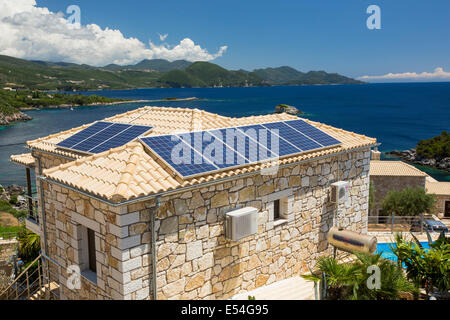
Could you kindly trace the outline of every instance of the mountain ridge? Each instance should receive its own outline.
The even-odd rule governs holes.
[[[0,55],[0,86],[5,87],[24,88],[29,89],[70,91],[143,88],[160,87],[230,87],[286,85],[325,84],[346,84],[363,82],[334,73],[328,73],[324,71],[310,71],[306,73],[287,66],[272,68],[257,69],[252,71],[238,70],[228,70],[218,65],[209,62],[178,60],[172,62],[162,59],[145,59],[134,65],[121,66],[116,64],[111,64],[101,67],[64,62],[32,61]]]

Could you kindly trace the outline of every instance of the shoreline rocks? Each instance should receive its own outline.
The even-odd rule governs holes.
[[[14,113],[9,115],[7,115],[0,113],[0,125],[4,126],[5,125],[9,125],[15,122],[23,121],[27,121],[32,120],[32,117],[26,114],[19,111],[19,112]]]
[[[400,158],[405,161],[420,165],[431,167],[442,170],[450,172],[450,156],[442,159],[433,159],[435,158],[430,159],[422,157],[417,154],[415,149],[411,149],[402,151],[396,150],[390,152],[386,152],[386,154],[395,156]]]

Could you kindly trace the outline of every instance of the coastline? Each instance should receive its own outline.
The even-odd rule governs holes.
[[[445,158],[439,161],[436,159],[426,159],[418,158],[416,154],[414,149],[409,150],[401,151],[396,150],[388,152],[384,152],[385,156],[392,158],[399,159],[407,163],[414,165],[421,166],[432,169],[441,171],[445,173],[450,173],[450,158]]]
[[[121,101],[103,102],[99,102],[87,104],[77,105],[79,104],[70,104],[52,105],[41,108],[35,108],[31,107],[25,108],[21,108],[19,112],[9,115],[4,115],[0,113],[0,126],[8,126],[13,124],[17,122],[29,121],[34,118],[21,111],[38,111],[48,109],[63,109],[76,108],[90,106],[107,106],[123,104],[132,103],[162,102],[166,101],[171,102],[186,101],[190,101],[201,100],[196,97],[189,97],[187,98],[166,98],[154,100],[127,100]]]

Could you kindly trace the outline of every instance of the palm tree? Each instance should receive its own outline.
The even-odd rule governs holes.
[[[331,257],[321,257],[316,265],[319,272],[314,274],[301,276],[306,279],[317,282],[324,281],[326,290],[326,299],[333,300],[393,300],[416,293],[415,286],[407,280],[401,268],[390,261],[381,258],[381,254],[372,255],[359,253],[355,253],[358,260],[351,263],[340,263],[335,259]],[[369,288],[368,281],[372,273],[368,271],[370,266],[376,266],[380,271],[380,289]],[[320,277],[317,273],[324,275]]]
[[[29,261],[33,261],[39,254],[40,248],[40,236],[26,229],[25,225],[22,225],[21,229],[20,229],[18,234],[19,248],[19,254],[22,259],[25,262]]]

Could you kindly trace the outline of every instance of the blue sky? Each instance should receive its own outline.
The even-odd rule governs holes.
[[[382,1],[378,0],[366,1],[347,0],[343,1],[308,0],[284,1],[231,1],[144,1],[130,0],[126,1],[84,0],[37,0],[38,7],[48,7],[51,12],[65,12],[68,6],[75,4],[81,8],[81,25],[96,24],[102,28],[118,29],[127,38],[134,37],[147,45],[150,39],[154,45],[163,45],[157,34],[169,34],[164,42],[169,46],[174,46],[187,37],[209,53],[217,53],[221,46],[228,46],[222,55],[211,61],[227,68],[251,70],[255,68],[288,65],[303,71],[324,70],[354,77],[366,75],[382,75],[388,73],[431,72],[438,67],[450,72],[450,0],[420,1]],[[367,7],[373,3],[381,8],[381,30],[370,30],[366,27]]]

